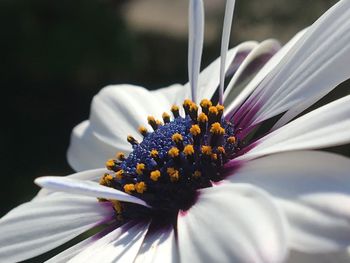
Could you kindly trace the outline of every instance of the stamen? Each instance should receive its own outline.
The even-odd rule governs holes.
[[[206,114],[207,115],[208,115],[209,109],[212,105],[212,102],[211,101],[207,99],[203,99],[200,103],[201,109],[202,107],[202,112]]]
[[[145,137],[146,135],[147,137],[148,132],[147,128],[143,126],[140,126],[138,129],[141,135]]]
[[[171,108],[171,112],[173,113],[174,118],[178,118],[179,116],[179,107],[177,105],[173,105]]]
[[[155,158],[157,158],[159,154],[157,150],[153,149],[150,153],[150,157]]]
[[[201,177],[201,172],[197,170],[193,173],[193,177],[197,178]]]
[[[155,132],[158,128],[158,124],[156,120],[153,116],[148,116],[148,117],[147,119],[149,124],[153,129]]]
[[[106,172],[100,180],[99,183],[102,185],[107,186],[111,186],[111,182],[113,181],[113,176],[107,173]]]
[[[173,158],[178,157],[179,155],[179,149],[177,147],[173,147],[168,151],[168,155]]]
[[[194,136],[198,136],[201,132],[201,130],[199,126],[197,125],[192,125],[190,129],[190,133]]]
[[[108,159],[110,160],[106,161],[105,165],[108,170],[113,170],[113,169],[115,166],[115,161],[112,159]]]
[[[161,175],[160,171],[158,170],[154,170],[156,171],[152,171],[150,175],[150,179],[154,181],[158,181],[158,180]]]
[[[145,170],[145,164],[141,163],[137,163],[136,168],[136,172],[138,175],[142,175],[144,170]]]
[[[230,136],[227,140],[228,143],[233,144],[236,142],[236,138],[234,136]]]
[[[126,158],[125,159],[125,154],[123,152],[119,152],[116,154],[116,158],[120,161],[124,161]]]
[[[205,135],[206,132],[207,125],[208,121],[208,118],[206,114],[204,113],[200,113],[197,119],[199,124],[200,129],[202,130]]]
[[[124,171],[122,170],[118,170],[120,171],[117,171],[115,175],[118,180],[120,180],[124,177],[123,176]]]
[[[162,115],[162,116],[164,123],[169,123],[170,121],[170,115],[168,113],[164,112]]]
[[[124,191],[129,194],[131,194],[134,190],[135,192],[135,185],[133,184],[125,184],[124,187]]]
[[[194,154],[195,150],[194,152],[194,148],[193,145],[187,145],[185,146],[183,151],[186,156],[190,156]]]
[[[128,137],[127,135],[127,141],[133,146],[135,146],[139,144],[139,142],[133,137],[129,135]]]
[[[167,167],[167,174],[169,175],[170,179],[171,182],[175,182],[179,180],[179,171],[177,170],[173,167],[169,167],[168,169]]]
[[[109,200],[112,202],[113,206],[113,207],[117,213],[117,214],[121,214],[122,212],[122,205],[120,201],[116,200]]]
[[[210,133],[211,132],[213,134],[220,135],[224,135],[225,133],[225,129],[221,127],[220,123],[217,122],[211,125]]]
[[[145,183],[146,182],[140,182],[135,184],[135,188],[138,193],[142,194],[146,191],[147,187]]]
[[[210,156],[212,153],[212,147],[210,146],[203,145],[201,149],[202,153],[205,155]]]

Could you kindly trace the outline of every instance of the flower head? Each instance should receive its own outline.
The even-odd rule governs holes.
[[[189,83],[151,92],[136,86],[107,87],[93,99],[90,119],[74,128],[68,158],[72,166],[79,172],[67,177],[40,177],[35,182],[44,188],[34,200],[16,208],[0,220],[0,258],[11,263],[32,257],[56,247],[94,227],[107,223],[107,228],[56,256],[52,261],[89,262],[140,262],[144,260],[178,262],[285,262],[290,251],[313,254],[343,251],[350,245],[350,176],[350,160],[335,154],[313,150],[350,143],[350,95],[294,119],[298,115],[350,76],[350,69],[347,64],[350,59],[350,0],[342,0],[311,26],[300,33],[281,49],[277,41],[267,40],[260,44],[246,42],[227,52],[234,2],[227,0],[222,41],[221,57],[199,75],[203,41],[204,15],[202,0],[190,0]],[[259,138],[255,132],[269,120],[273,126]],[[243,85],[243,89],[238,95],[236,89]],[[137,136],[135,125],[140,125]],[[216,89],[219,96],[215,102]],[[226,86],[225,79],[231,79]],[[106,168],[97,169],[105,164]]]

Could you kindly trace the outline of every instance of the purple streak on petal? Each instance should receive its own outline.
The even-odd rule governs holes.
[[[221,176],[224,178],[231,176],[235,173],[241,168],[244,163],[244,161],[232,159],[232,160],[225,164],[223,168],[222,167]]]

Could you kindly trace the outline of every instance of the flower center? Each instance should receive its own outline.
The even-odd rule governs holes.
[[[211,187],[213,181],[218,181],[222,179],[220,170],[227,161],[232,158],[238,149],[239,143],[236,138],[234,125],[222,118],[224,107],[220,105],[213,106],[210,100],[202,100],[200,104],[201,110],[199,114],[199,108],[193,101],[185,100],[183,104],[185,116],[180,115],[178,106],[174,105],[171,110],[174,117],[172,121],[169,114],[163,113],[163,123],[151,116],[148,117],[148,123],[153,129],[152,133],[142,126],[138,129],[144,140],[140,143],[130,135],[126,138],[134,149],[126,159],[124,153],[118,153],[115,159],[111,159],[106,162],[106,166],[111,172],[104,175],[100,180],[100,184],[122,191],[142,199],[153,208],[142,208],[134,204],[112,200],[100,200],[112,202],[119,219],[123,220],[146,215],[175,215],[180,210],[184,211],[190,208],[195,201],[197,190],[201,188]]]

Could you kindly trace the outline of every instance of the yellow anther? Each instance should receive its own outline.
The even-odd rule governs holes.
[[[136,168],[136,172],[138,175],[142,175],[143,172],[145,168],[145,164],[141,163],[137,163]]]
[[[177,105],[173,105],[171,108],[171,110],[172,112],[177,111],[179,111],[179,107]]]
[[[148,123],[152,123],[150,122],[155,123],[156,122],[155,118],[152,116],[148,116],[147,119]]]
[[[113,180],[113,176],[107,173],[105,173],[100,180],[99,183],[100,184],[105,186],[109,186],[112,180]]]
[[[119,180],[121,180],[123,176],[124,171],[122,170],[120,170],[116,172],[115,177]]]
[[[195,124],[196,125],[192,125],[190,129],[190,133],[194,136],[196,136],[200,134],[201,132],[201,130],[199,126]]]
[[[211,101],[207,99],[203,99],[200,103],[200,106],[203,108],[208,108],[212,106],[212,102]]]
[[[184,154],[187,156],[193,155],[194,153],[194,149],[193,145],[186,145],[183,150]]]
[[[154,158],[158,157],[159,154],[157,150],[153,149],[150,153],[150,157]]]
[[[189,107],[189,109],[192,113],[192,111],[197,111],[198,110],[198,106],[194,103],[191,103]]]
[[[135,186],[136,191],[141,194],[145,191],[146,191],[147,187],[145,183],[146,182],[138,182],[140,183],[136,183]]]
[[[218,153],[225,154],[225,148],[221,146],[217,147],[217,149]]]
[[[180,176],[179,171],[172,167],[168,167],[170,168],[167,168],[167,174],[169,175],[170,179],[171,182],[175,182],[178,181]]]
[[[127,136],[127,140],[130,144],[134,145],[139,143],[138,142],[133,136],[129,135]]]
[[[221,135],[225,134],[225,129],[220,126],[222,125],[218,122],[216,122],[212,124],[211,127],[210,132],[214,134]]]
[[[211,106],[210,108],[209,106],[209,113],[213,115],[218,115],[218,113],[219,113],[217,108],[215,106]]]
[[[158,180],[161,175],[160,171],[158,170],[154,170],[156,171],[152,171],[150,174],[150,179],[154,181],[158,181]]]
[[[218,159],[217,154],[213,153],[212,155],[211,153],[211,159],[213,160],[217,160]]]
[[[125,160],[125,154],[123,152],[119,152],[116,154],[116,158],[121,161]]]
[[[204,113],[200,113],[197,120],[198,120],[198,122],[204,123],[208,121],[208,118],[206,114]]]
[[[189,99],[185,99],[183,103],[184,108],[185,107],[189,107],[188,108],[194,103]]]
[[[224,106],[220,104],[217,104],[216,107],[218,111],[219,112],[223,112],[224,110]]]
[[[202,153],[209,156],[212,154],[212,147],[210,146],[203,145],[201,149]]]
[[[105,176],[105,180],[108,181],[112,181],[113,180],[113,176],[109,174],[106,174]]]
[[[183,136],[181,134],[177,133],[176,133],[172,135],[172,141],[176,143],[178,143],[182,141],[183,141]]]
[[[148,131],[146,127],[142,126],[141,125],[138,129],[138,130],[140,133],[141,134],[144,136],[147,135]]]
[[[173,147],[168,151],[168,155],[173,158],[178,156],[179,154],[179,149],[177,147]]]
[[[122,205],[120,201],[116,200],[110,200],[113,205],[113,207],[117,213],[117,214],[121,214],[122,212]]]
[[[162,115],[162,116],[164,123],[169,123],[170,121],[170,115],[168,113],[164,112]]]
[[[228,143],[233,144],[236,142],[236,138],[234,136],[230,136],[227,140]]]
[[[131,194],[131,192],[135,191],[135,185],[133,184],[125,184],[124,187],[123,186],[125,192],[129,194]]]
[[[115,163],[113,159],[108,159],[110,160],[106,161],[105,165],[107,169],[112,169],[115,165]]]
[[[159,126],[162,126],[163,124],[163,122],[159,120],[156,120],[156,124]]]
[[[201,172],[197,170],[193,173],[193,177],[198,178],[201,176]]]

